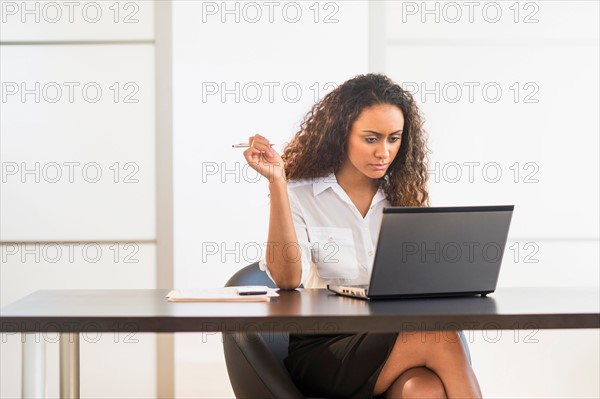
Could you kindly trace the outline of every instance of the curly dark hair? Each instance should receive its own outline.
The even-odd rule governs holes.
[[[399,152],[387,170],[385,176],[378,180],[392,206],[425,206],[429,205],[427,162],[428,152],[426,134],[423,128],[423,119],[412,95],[385,75],[379,74],[357,75],[339,86],[314,105],[304,118],[293,140],[285,147],[282,157],[285,163],[285,174],[287,179],[298,179],[324,177],[339,170],[347,156],[347,142],[353,124],[365,108],[381,104],[389,104],[398,106],[404,115],[404,125]]]

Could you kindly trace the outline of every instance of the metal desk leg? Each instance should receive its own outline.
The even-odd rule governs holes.
[[[22,398],[45,398],[45,374],[46,348],[44,339],[39,334],[31,333],[23,333],[22,340],[22,365],[21,394]]]
[[[60,398],[79,399],[80,395],[80,383],[79,376],[80,372],[79,365],[79,332],[67,332],[61,333],[60,342]]]

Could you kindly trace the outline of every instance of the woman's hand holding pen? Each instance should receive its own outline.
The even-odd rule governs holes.
[[[250,166],[263,176],[267,178],[270,184],[280,181],[285,181],[285,174],[283,158],[272,148],[272,144],[264,137],[258,134],[257,134],[249,138],[249,146],[244,152],[244,156]]]

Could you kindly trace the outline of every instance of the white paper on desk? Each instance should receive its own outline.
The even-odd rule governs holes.
[[[236,292],[238,287],[223,287],[225,288],[209,289],[187,290],[172,290],[166,296],[168,301],[175,302],[268,302],[273,297],[279,296],[275,289],[267,288],[267,293],[262,295],[240,295]]]

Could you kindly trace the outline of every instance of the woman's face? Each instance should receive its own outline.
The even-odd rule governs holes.
[[[378,179],[384,176],[387,169],[395,158],[401,146],[402,131],[404,124],[404,116],[399,107],[389,104],[379,104],[364,109],[353,124],[349,135],[347,151],[348,158],[344,164],[344,168],[354,168],[353,172],[361,174],[372,179]]]

